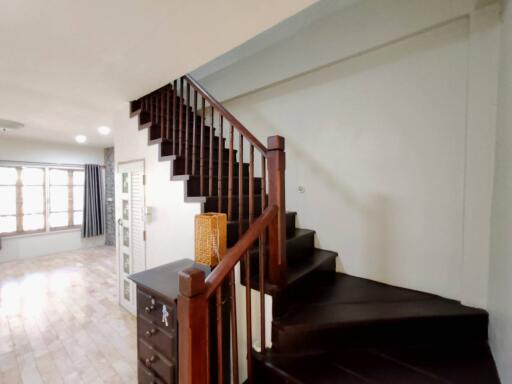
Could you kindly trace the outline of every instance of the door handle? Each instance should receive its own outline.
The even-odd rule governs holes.
[[[118,224],[119,226],[123,226],[123,222],[121,218],[118,219]]]

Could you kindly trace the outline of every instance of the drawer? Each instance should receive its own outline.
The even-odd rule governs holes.
[[[171,362],[175,363],[177,359],[176,353],[177,343],[174,332],[168,334],[168,330],[157,325],[140,316],[138,318],[138,334],[139,338],[144,340],[147,344],[151,346],[159,352]]]
[[[156,374],[164,383],[169,384],[174,384],[176,381],[175,377],[176,373],[176,369],[175,365],[164,357],[159,353],[152,347],[143,340],[139,339],[138,341],[139,347],[139,358],[142,363],[149,370]]]
[[[137,307],[138,315],[146,318],[158,325],[165,328],[168,328],[170,333],[174,332],[176,325],[176,313],[174,304],[170,305],[162,302],[159,298],[152,296],[138,289],[137,294]],[[162,321],[163,307],[165,304],[169,315],[168,318],[168,326]]]
[[[140,362],[139,361],[138,368],[138,384],[166,384],[158,378],[152,371],[144,367],[146,366]]]

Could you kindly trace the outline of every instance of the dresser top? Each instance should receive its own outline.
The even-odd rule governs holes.
[[[211,270],[206,266],[195,264],[193,260],[187,259],[182,259],[177,261],[130,275],[128,278],[134,282],[139,287],[151,291],[155,294],[168,298],[169,300],[173,300],[177,298],[179,291],[179,272],[185,269],[192,267],[205,271],[206,276]]]

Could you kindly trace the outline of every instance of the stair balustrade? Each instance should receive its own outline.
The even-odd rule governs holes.
[[[150,138],[155,135],[160,142],[168,145],[174,169],[185,177],[199,177],[199,195],[204,209],[227,213],[228,223],[237,223],[236,239],[219,264],[207,278],[202,271],[195,269],[183,271],[180,275],[180,294],[178,300],[179,358],[179,380],[181,384],[209,383],[214,371],[217,382],[222,383],[230,376],[233,383],[239,383],[237,305],[235,283],[235,266],[241,266],[245,289],[248,382],[252,382],[252,316],[251,287],[259,289],[261,352],[265,353],[265,284],[282,285],[286,279],[286,228],[284,175],[285,171],[285,147],[284,138],[277,136],[268,137],[267,148],[243,125],[195,80],[187,75],[131,103],[132,116],[139,115],[139,128],[150,128]],[[216,300],[216,320],[217,360],[215,367],[211,368],[209,324],[211,318],[209,302]],[[223,337],[223,320],[222,303],[224,299],[230,299],[230,337]],[[224,343],[226,339],[231,340],[231,373],[224,372]],[[250,253],[256,246],[258,255],[257,273],[251,273],[251,262]],[[229,297],[224,298],[222,287],[229,285]],[[216,205],[208,204],[216,197]]]

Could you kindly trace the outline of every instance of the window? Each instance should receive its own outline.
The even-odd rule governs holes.
[[[17,193],[18,177],[16,168],[2,167],[0,170],[0,233],[9,233],[17,231],[17,196],[16,198]]]
[[[84,172],[75,170],[54,169],[50,169],[49,185],[50,195],[49,204],[50,208],[49,219],[51,229],[60,229],[66,227],[80,226],[82,224],[83,210],[84,182]]]
[[[0,234],[18,234],[59,230],[77,227],[82,224],[84,187],[84,171],[75,169],[61,169],[50,167],[32,167],[0,166]]]
[[[45,229],[45,194],[44,190],[45,180],[45,170],[42,168],[22,168],[21,171],[21,200],[20,198],[22,224],[20,228],[22,232],[35,231],[40,231]]]

